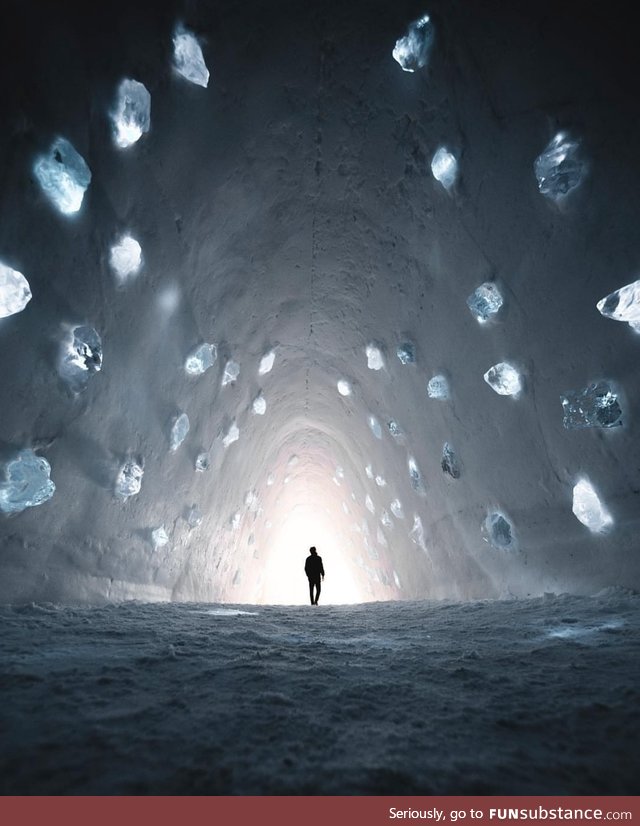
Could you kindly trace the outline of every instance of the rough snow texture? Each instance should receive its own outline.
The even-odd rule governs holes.
[[[0,609],[0,659],[3,664],[1,792],[6,795],[395,795],[435,795],[636,795],[640,770],[639,670],[637,652],[640,611],[638,596],[562,597],[461,605],[407,602],[348,606],[322,605],[324,593],[330,598],[332,581],[326,576],[318,608],[221,604],[156,605],[126,604],[93,609],[38,605]],[[301,566],[294,584],[306,597],[307,585]],[[175,550],[168,545],[150,554],[170,559]],[[604,808],[623,810],[625,805],[601,799]],[[111,599],[119,599],[119,582],[113,581]],[[414,557],[424,553],[412,545]]]
[[[11,4],[11,25],[1,29],[2,98],[0,259],[27,275],[34,296],[25,311],[0,322],[0,441],[14,450],[32,446],[50,462],[57,489],[52,501],[1,520],[0,601],[167,597],[262,602],[296,600],[297,592],[273,593],[271,571],[287,569],[313,543],[357,599],[473,598],[564,591],[584,593],[615,583],[640,587],[640,557],[637,552],[640,437],[639,337],[626,326],[601,317],[596,302],[637,278],[640,177],[636,79],[640,74],[635,32],[621,16],[562,2],[452,3],[436,0],[426,9],[379,0],[317,3],[164,3],[158,15],[137,0],[67,6],[28,1]],[[95,177],[74,220],[65,220],[43,196],[31,170],[58,134],[66,137],[89,164]],[[553,135],[562,130],[579,137],[593,172],[559,205],[540,195],[532,166]],[[569,431],[563,427],[559,395],[603,376],[624,390],[625,427]],[[79,397],[71,399],[54,368],[60,324],[95,326],[103,340],[104,366]],[[129,151],[115,148],[108,113],[119,79],[134,75],[153,95],[152,130]],[[206,90],[174,76],[172,36],[179,21],[196,34],[216,72]],[[438,24],[427,68],[403,73],[391,55],[395,42],[423,10]],[[572,487],[580,473],[590,477],[616,520],[609,534],[590,533],[572,513]],[[110,243],[131,227],[144,246],[145,275],[119,292],[108,262]],[[493,392],[481,378],[488,367],[507,359],[526,371],[527,391],[516,403]],[[479,326],[466,299],[487,280],[497,282],[505,298],[499,324]],[[511,516],[519,550],[498,552],[482,539],[486,512],[498,506]],[[460,148],[460,183],[447,198],[431,174],[430,161],[439,145]],[[374,546],[377,521],[397,497],[405,511],[373,561],[353,525],[367,521]],[[114,480],[125,456],[145,456],[143,487],[125,502],[113,495]],[[184,372],[185,358],[199,342],[217,342],[219,360],[196,381]],[[178,409],[190,416],[189,438],[174,455],[168,451],[168,430]],[[426,382],[438,372],[450,378],[452,398],[443,404],[426,397]],[[162,524],[171,532],[170,555],[151,552],[147,532]],[[440,469],[445,440],[465,464],[457,481]],[[414,455],[429,495],[422,499],[412,487],[406,460]],[[365,348],[372,341],[382,349],[386,369],[368,370]],[[416,364],[401,365],[395,349],[404,340],[415,343]],[[222,389],[222,373],[229,358],[242,365],[238,380]],[[418,514],[429,553],[421,552],[408,536]],[[190,533],[183,514],[197,502],[203,523]],[[258,377],[260,359],[272,349],[278,354],[272,371]],[[268,403],[266,416],[253,415],[252,402],[261,389]],[[195,472],[195,458],[203,450],[212,458],[208,473]],[[224,451],[222,440],[236,421],[241,438]],[[261,510],[250,511],[243,501],[247,490],[257,491]],[[366,420],[370,413],[382,424],[383,439],[374,439]],[[388,484],[380,489],[363,471],[368,463]],[[344,376],[352,385],[352,396],[341,397],[335,383]],[[336,466],[345,468],[340,488],[332,482]],[[363,504],[368,493],[377,511],[373,517]]]

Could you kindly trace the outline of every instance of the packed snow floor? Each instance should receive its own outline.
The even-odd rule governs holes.
[[[129,603],[96,608],[74,608],[46,605],[1,608],[0,783],[3,794],[375,795],[382,794],[637,794],[640,790],[640,596],[614,593],[591,598],[563,596],[517,601],[458,604],[421,602],[309,607]]]

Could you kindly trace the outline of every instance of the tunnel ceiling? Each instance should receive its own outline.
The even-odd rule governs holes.
[[[504,597],[563,591],[590,593],[609,586],[639,587],[637,533],[640,471],[637,425],[639,332],[596,307],[603,298],[638,279],[637,217],[640,199],[637,57],[623,20],[567,2],[356,2],[134,3],[93,4],[9,3],[2,34],[0,263],[18,298],[27,295],[15,272],[27,279],[31,296],[22,310],[0,319],[1,409],[0,457],[5,499],[15,496],[18,470],[39,478],[42,503],[1,515],[0,599],[68,601],[130,598],[295,603],[306,599],[301,567],[309,545],[316,544],[325,561],[327,601]],[[78,210],[64,215],[50,200],[41,159],[73,167],[82,189],[65,192]],[[122,87],[151,115],[138,131],[113,132]],[[176,71],[175,37],[200,50],[210,76],[190,80]],[[408,31],[417,37],[425,65],[406,72],[391,53]],[[480,286],[503,305],[482,324],[468,299]],[[212,366],[191,376],[184,365],[202,343]],[[497,385],[503,363],[512,367],[519,388]]]

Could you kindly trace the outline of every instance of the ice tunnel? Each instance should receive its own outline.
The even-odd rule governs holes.
[[[335,603],[446,598],[456,600],[597,592],[609,586],[639,587],[640,468],[638,355],[640,163],[636,89],[638,53],[621,21],[573,2],[362,2],[120,2],[101,4],[8,2],[2,33],[0,283],[0,598],[1,602],[203,601],[295,604],[307,601],[302,569],[309,545],[317,545],[327,568],[323,599]]]

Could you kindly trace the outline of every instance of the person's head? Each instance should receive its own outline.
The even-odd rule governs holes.
[[[317,555],[316,547],[315,546],[311,546],[309,550],[312,555]]]

